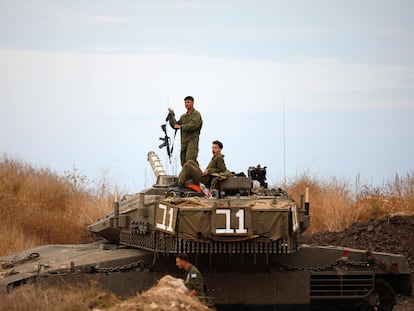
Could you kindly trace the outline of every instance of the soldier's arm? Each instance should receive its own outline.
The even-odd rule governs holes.
[[[168,120],[171,127],[172,127],[173,129],[175,124],[179,124],[179,122],[181,119],[178,121],[176,121],[174,112],[170,112],[168,115]]]
[[[189,294],[194,291],[199,295],[204,293],[204,283],[203,278],[201,274],[194,266],[190,266],[190,268],[188,272],[188,276],[187,287],[188,288],[190,292]]]
[[[191,278],[188,284],[188,287],[190,291],[190,295],[192,295],[196,293],[199,295],[202,295],[204,291],[204,284],[202,279],[200,275],[197,274],[197,276],[193,278]]]

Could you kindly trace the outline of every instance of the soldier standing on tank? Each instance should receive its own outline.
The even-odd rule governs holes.
[[[186,279],[185,280],[185,284],[189,291],[189,296],[197,296],[201,302],[205,303],[206,302],[204,290],[204,281],[202,275],[198,269],[192,264],[190,262],[188,254],[184,253],[176,254],[176,265],[179,269],[187,271]]]
[[[199,183],[203,183],[206,187],[211,187],[212,180],[213,178],[212,174],[218,174],[226,172],[227,170],[224,160],[224,156],[221,152],[223,147],[223,145],[220,141],[216,140],[212,142],[212,150],[213,156],[207,167],[203,172],[195,161],[190,160],[184,164],[178,178],[178,184],[183,187],[190,178],[194,184],[198,185]]]
[[[194,99],[191,95],[184,98],[185,107],[188,111],[182,115],[178,121],[175,120],[175,115],[173,109],[168,108],[169,113],[168,118],[169,123],[172,128],[177,130],[180,129],[181,131],[181,149],[180,154],[181,166],[183,166],[187,161],[192,160],[198,163],[197,159],[199,148],[199,137],[202,126],[202,120],[201,115],[198,111],[194,109]]]

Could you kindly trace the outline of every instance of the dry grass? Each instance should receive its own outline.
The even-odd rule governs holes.
[[[294,197],[297,202],[299,202],[300,194],[304,194],[304,189],[309,188],[310,213],[311,217],[311,227],[307,230],[312,232],[321,231],[336,231],[349,225],[358,219],[359,214],[359,210],[353,208],[352,200],[349,195],[349,190],[347,185],[345,182],[334,179],[328,182],[322,183],[319,181],[311,179],[309,176],[303,175],[287,186],[288,193]]]
[[[96,309],[106,309],[120,303],[115,295],[101,290],[97,287],[83,286],[71,287],[73,286],[67,286],[63,288],[43,286],[24,285],[7,294],[0,295],[0,310],[30,311],[34,310],[49,311],[78,311]]]
[[[288,193],[298,202],[300,202],[300,195],[304,193],[304,189],[309,188],[310,213],[311,217],[311,226],[308,230],[308,233],[327,231],[339,231],[345,229],[354,222],[380,218],[388,216],[401,215],[414,215],[414,176],[412,172],[402,177],[396,175],[393,180],[387,182],[381,187],[360,186],[357,181],[354,185],[348,181],[332,178],[326,181],[317,180],[312,178],[309,173],[303,173],[285,186]]]
[[[66,177],[61,177],[47,169],[36,169],[29,165],[22,162],[3,157],[0,162],[0,254],[12,253],[38,245],[58,243],[77,243],[86,241],[91,238],[87,230],[87,225],[108,212],[111,207],[111,201],[105,193],[89,190],[81,185],[74,186],[73,180]]]
[[[165,310],[178,311],[183,310],[206,311],[211,310],[196,298],[188,295],[188,291],[183,280],[166,275],[152,288],[140,294],[131,297],[125,301],[121,301],[113,294],[101,289],[98,284],[79,285],[75,286],[65,285],[61,287],[33,285],[24,285],[14,290],[10,293],[0,295],[0,311],[29,311],[33,310],[50,311],[68,311],[97,310],[127,311],[140,310],[144,311],[161,310]]]

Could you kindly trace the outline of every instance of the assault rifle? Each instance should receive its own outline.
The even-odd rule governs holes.
[[[162,124],[161,127],[164,133],[164,137],[159,137],[160,140],[164,142],[158,147],[161,149],[165,147],[166,147],[167,151],[167,154],[170,160],[171,160],[172,147],[171,149],[170,146],[170,138],[167,133],[166,126],[166,124]]]

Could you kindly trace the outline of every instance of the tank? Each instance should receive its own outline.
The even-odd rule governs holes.
[[[94,280],[123,298],[149,288],[164,275],[182,276],[175,266],[175,254],[185,252],[202,273],[206,284],[206,292],[210,303],[218,310],[305,310],[336,306],[347,307],[353,310],[392,310],[396,302],[396,294],[411,296],[411,276],[406,258],[400,255],[332,246],[304,245],[300,243],[302,234],[310,224],[310,206],[307,188],[297,204],[283,189],[268,188],[266,180],[266,167],[252,166],[247,169],[247,175],[241,174],[217,180],[214,187],[205,193],[171,185],[177,181],[177,177],[166,174],[157,154],[151,151],[148,155],[148,161],[156,177],[156,183],[147,190],[120,198],[116,192],[113,212],[89,226],[88,230],[99,240],[95,243],[79,245],[49,245],[1,258],[0,291],[7,291],[23,283],[32,282],[55,284],[61,282],[86,282]]]

